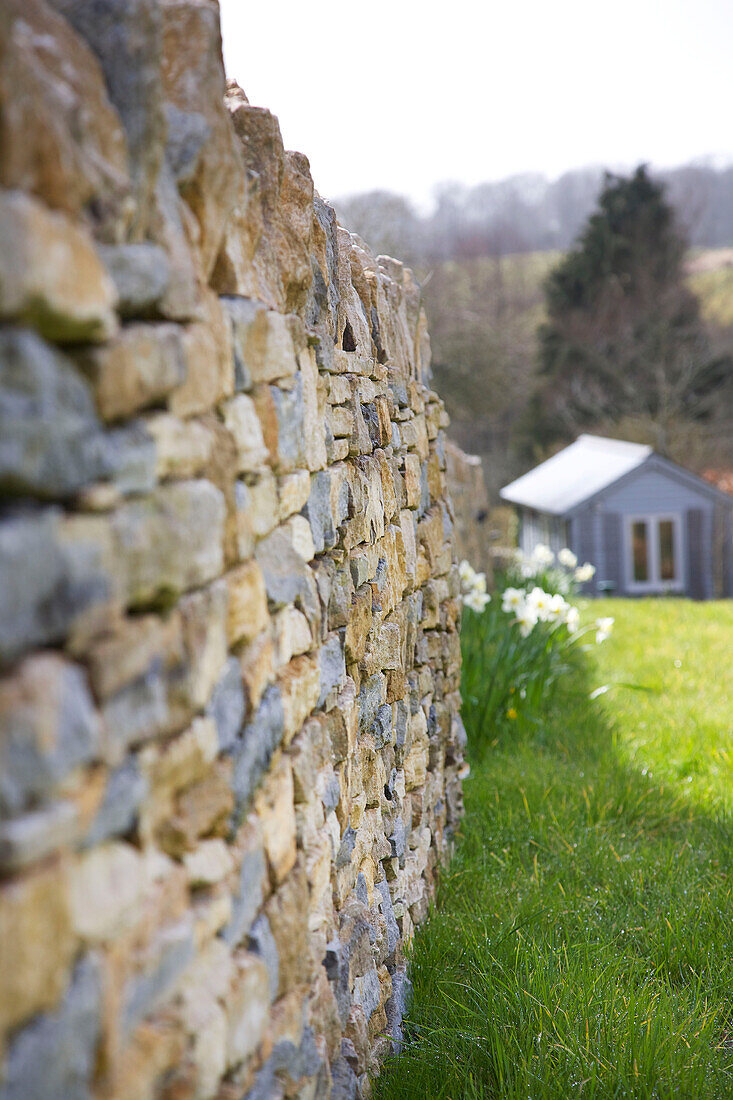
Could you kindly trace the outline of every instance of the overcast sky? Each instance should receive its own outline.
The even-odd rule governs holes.
[[[286,147],[307,153],[317,189],[328,199],[378,187],[401,192],[424,204],[439,181],[453,180],[471,184],[528,170],[555,177],[570,168],[596,163],[620,168],[645,160],[662,167],[711,156],[733,162],[733,3],[729,0],[493,0],[351,0],[220,0],[226,72],[238,80],[251,102],[278,114]]]

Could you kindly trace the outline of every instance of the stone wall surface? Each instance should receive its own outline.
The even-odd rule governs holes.
[[[454,513],[454,540],[457,558],[468,560],[474,569],[485,572],[490,586],[493,579],[493,569],[491,527],[489,520],[489,500],[481,460],[478,456],[467,454],[452,441],[447,439],[445,446],[447,486]]]
[[[0,1100],[220,1100],[369,1096],[369,1079],[397,1040],[409,985],[402,952],[414,926],[426,916],[435,870],[460,816],[463,732],[458,712],[460,599],[446,490],[443,405],[429,386],[429,344],[419,289],[410,271],[391,258],[374,258],[315,193],[305,156],[284,151],[277,120],[224,81],[217,4],[199,0],[0,0],[0,978]]]

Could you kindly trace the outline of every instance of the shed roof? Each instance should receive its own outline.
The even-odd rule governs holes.
[[[610,485],[645,462],[654,453],[650,446],[583,434],[573,443],[501,490],[500,495],[504,500],[539,511],[562,515]]]

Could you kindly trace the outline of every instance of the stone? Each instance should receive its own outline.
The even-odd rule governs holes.
[[[262,570],[256,561],[249,561],[239,566],[227,575],[226,579],[228,592],[228,614],[227,635],[229,644],[249,643],[262,631],[269,621],[267,609],[267,596]]]
[[[127,602],[131,606],[150,604],[156,599],[166,598],[208,581],[220,574],[223,566],[224,503],[222,494],[210,483],[202,479],[162,486],[147,498],[124,505],[114,516],[112,528],[117,557],[125,579]]]
[[[298,985],[308,980],[309,962],[306,924],[302,917],[308,906],[308,884],[304,869],[298,863],[266,904],[265,912],[278,955],[277,995],[282,996]]]
[[[61,214],[51,212],[36,201],[18,191],[0,193],[0,319],[29,325],[51,340],[64,343],[106,340],[114,334],[117,324],[115,312],[116,291],[99,258],[88,233]]]
[[[26,658],[13,675],[0,680],[0,816],[16,814],[27,808],[30,802],[44,797],[61,783],[73,769],[93,759],[100,747],[100,726],[84,673],[81,668],[52,653],[42,653]]]
[[[227,877],[233,868],[233,858],[228,847],[222,839],[214,838],[201,841],[195,850],[183,855],[183,862],[193,887],[210,886],[214,885]]]
[[[71,843],[77,838],[79,827],[77,810],[72,802],[63,800],[33,810],[21,816],[0,823],[0,872],[8,874],[19,871],[30,864],[35,863]]]
[[[292,603],[305,614],[309,621],[317,620],[320,613],[316,584],[312,573],[302,558],[295,550],[286,532],[280,527],[257,545],[255,556],[263,572],[268,599],[276,608]]]
[[[275,750],[279,745],[283,737],[285,718],[281,693],[277,685],[271,685],[263,694],[258,707],[250,722],[245,726],[241,741],[234,749],[234,773],[233,786],[238,805],[243,808],[248,805],[260,779],[267,769]]]
[[[140,773],[136,760],[134,756],[112,771],[108,777],[102,801],[84,839],[87,846],[92,847],[114,837],[126,835],[132,830],[137,819],[139,808],[147,793],[147,782]]]
[[[242,677],[244,682],[247,702],[251,710],[258,707],[265,689],[274,680],[276,660],[273,639],[269,630],[265,630],[245,649],[241,653],[239,658]]]
[[[307,466],[307,446],[303,375],[298,373],[288,388],[272,385],[261,385],[252,392],[271,466],[276,473],[282,474]]]
[[[249,937],[249,949],[261,957],[267,971],[269,996],[270,1003],[277,997],[280,982],[279,975],[280,963],[278,946],[273,935],[267,915],[263,913],[257,919],[252,926]]]
[[[339,527],[347,519],[349,497],[347,480],[343,468],[337,466],[321,472],[314,473],[311,478],[310,492],[303,512],[310,525],[315,552],[319,554],[334,547],[338,540]]]
[[[156,472],[159,480],[195,478],[205,472],[210,462],[215,442],[215,436],[207,426],[196,420],[183,421],[166,413],[157,413],[146,418],[145,426],[155,445]]]
[[[215,722],[221,751],[230,749],[234,744],[242,726],[245,714],[245,701],[242,672],[239,659],[235,656],[227,659],[222,673],[213,690],[206,712]]]
[[[344,650],[341,637],[337,633],[333,633],[326,640],[319,651],[320,667],[320,691],[317,706],[322,707],[333,691],[341,687],[345,679],[346,673]]]
[[[263,902],[267,885],[267,868],[260,836],[248,828],[244,850],[241,854],[241,862],[237,892],[234,895],[230,920],[222,932],[223,939],[229,946],[238,946],[248,933]]]
[[[278,511],[277,484],[272,472],[265,469],[252,483],[248,484],[241,480],[237,481],[235,487],[237,542],[238,557],[242,559],[252,557],[257,541],[269,535],[278,524]]]
[[[174,415],[184,418],[200,413],[208,412],[214,404],[234,393],[234,364],[228,336],[226,319],[220,302],[216,295],[210,292],[202,295],[199,313],[200,319],[186,327],[183,338],[183,348],[186,370],[185,379],[169,397],[169,409]]]
[[[278,517],[281,522],[287,519],[295,513],[301,511],[308,501],[311,489],[311,476],[308,470],[299,470],[290,474],[286,474],[277,479],[278,500]]]
[[[298,366],[290,325],[287,318],[276,312],[268,310],[259,302],[244,298],[223,297],[221,301],[229,319],[237,383],[237,389],[250,390],[253,385],[294,377]]]
[[[31,331],[11,328],[0,331],[0,489],[8,493],[27,493],[43,498],[67,497],[86,485],[113,474],[110,451],[101,429],[89,385],[71,361]]]
[[[227,1000],[227,1027],[226,1066],[234,1066],[244,1061],[254,1053],[263,1037],[269,1014],[270,984],[268,969],[263,959],[250,952],[238,952],[236,956],[236,967],[232,990]]]
[[[225,82],[218,6],[188,0],[164,0],[161,6],[162,24],[162,73],[164,98],[176,111],[168,113],[169,142],[181,127],[181,115],[194,116],[194,132],[205,134],[182,174],[179,170],[179,189],[196,217],[200,233],[199,249],[204,277],[208,278],[215,264],[227,221],[238,197],[243,171],[240,149],[227,111],[224,105]]]
[[[79,362],[91,379],[100,415],[108,421],[128,416],[158,402],[183,382],[186,376],[186,367],[183,344],[179,327],[166,323],[133,323],[124,326],[115,340],[102,348],[87,350],[79,355]]]
[[[0,890],[0,1033],[19,1024],[34,1014],[52,1009],[56,1006],[66,988],[77,943],[72,928],[67,896],[64,864],[57,861],[48,863],[16,880],[2,882]]]
[[[136,243],[105,245],[99,246],[99,255],[115,287],[118,298],[118,313],[125,319],[140,319],[158,316],[161,300],[168,288],[171,276],[169,260],[165,251],[157,245],[145,242]]]
[[[165,130],[160,69],[161,29],[160,11],[153,0],[104,0],[100,3],[89,0],[53,0],[54,5],[88,43],[100,62],[109,96],[123,122],[131,164],[131,173],[136,203],[133,231],[136,236],[143,236],[149,226],[150,210],[163,157]]]
[[[87,47],[67,23],[46,4],[9,0],[4,4],[0,54],[0,129],[4,136],[0,180],[2,188],[27,190],[49,207],[76,219],[86,219],[104,239],[117,240],[126,230],[132,211],[125,136],[118,116],[109,101],[103,75]]]
[[[366,584],[358,588],[354,594],[352,601],[351,615],[346,628],[344,644],[345,648],[345,657],[347,664],[356,663],[362,659],[366,650],[367,640],[372,623],[372,590],[370,585]]]
[[[64,520],[58,510],[49,508],[40,511],[20,509],[4,516],[0,522],[0,664],[15,659],[32,646],[57,643],[98,616],[107,615],[115,597],[115,579],[112,572],[109,532],[104,521],[87,521],[83,516]]]
[[[274,884],[280,884],[293,867],[296,860],[296,836],[294,808],[293,777],[289,760],[284,755],[273,767],[255,795],[254,808],[262,828],[264,846]]]
[[[266,462],[268,455],[254,403],[249,396],[239,393],[222,405],[222,413],[225,425],[234,438],[237,450],[238,473],[257,472]]]
[[[304,562],[311,562],[315,555],[315,549],[310,527],[307,519],[299,514],[289,518],[281,527],[289,539],[295,551]]]
[[[123,990],[120,1023],[122,1037],[128,1038],[141,1021],[154,1010],[172,991],[194,957],[194,946],[190,922],[184,919],[161,930],[149,946],[142,970],[129,979]]]
[[[41,1014],[14,1035],[6,1055],[3,1078],[0,1088],[0,1100],[45,1100],[52,1096],[72,1100],[86,1100],[90,1097],[100,1030],[101,984],[98,961],[87,954],[77,964],[61,1005],[54,1011]]]
[[[148,881],[146,864],[139,852],[129,844],[114,841],[87,851],[72,866],[69,882],[69,899],[72,923],[75,933],[82,939],[92,944],[112,941],[137,919]]]
[[[317,656],[303,655],[294,658],[278,675],[277,681],[281,696],[284,713],[284,743],[288,744],[317,704],[320,693],[320,666]]]
[[[275,659],[277,667],[282,667],[288,664],[293,657],[308,652],[312,647],[313,643],[310,627],[306,618],[302,613],[291,607],[286,607],[275,613],[272,619],[273,629],[273,638],[275,649]]]

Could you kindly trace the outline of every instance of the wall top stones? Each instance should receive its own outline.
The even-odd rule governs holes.
[[[223,76],[218,6],[208,0],[0,0],[0,708],[0,1100],[62,1097],[66,1100],[238,1100],[245,1097],[363,1097],[396,1040],[409,989],[403,947],[426,914],[436,869],[460,817],[464,737],[459,715],[459,587],[452,549],[453,512],[446,488],[445,411],[431,387],[429,342],[418,283],[398,261],[372,255],[315,192],[305,156],[284,151],[277,120]]]

